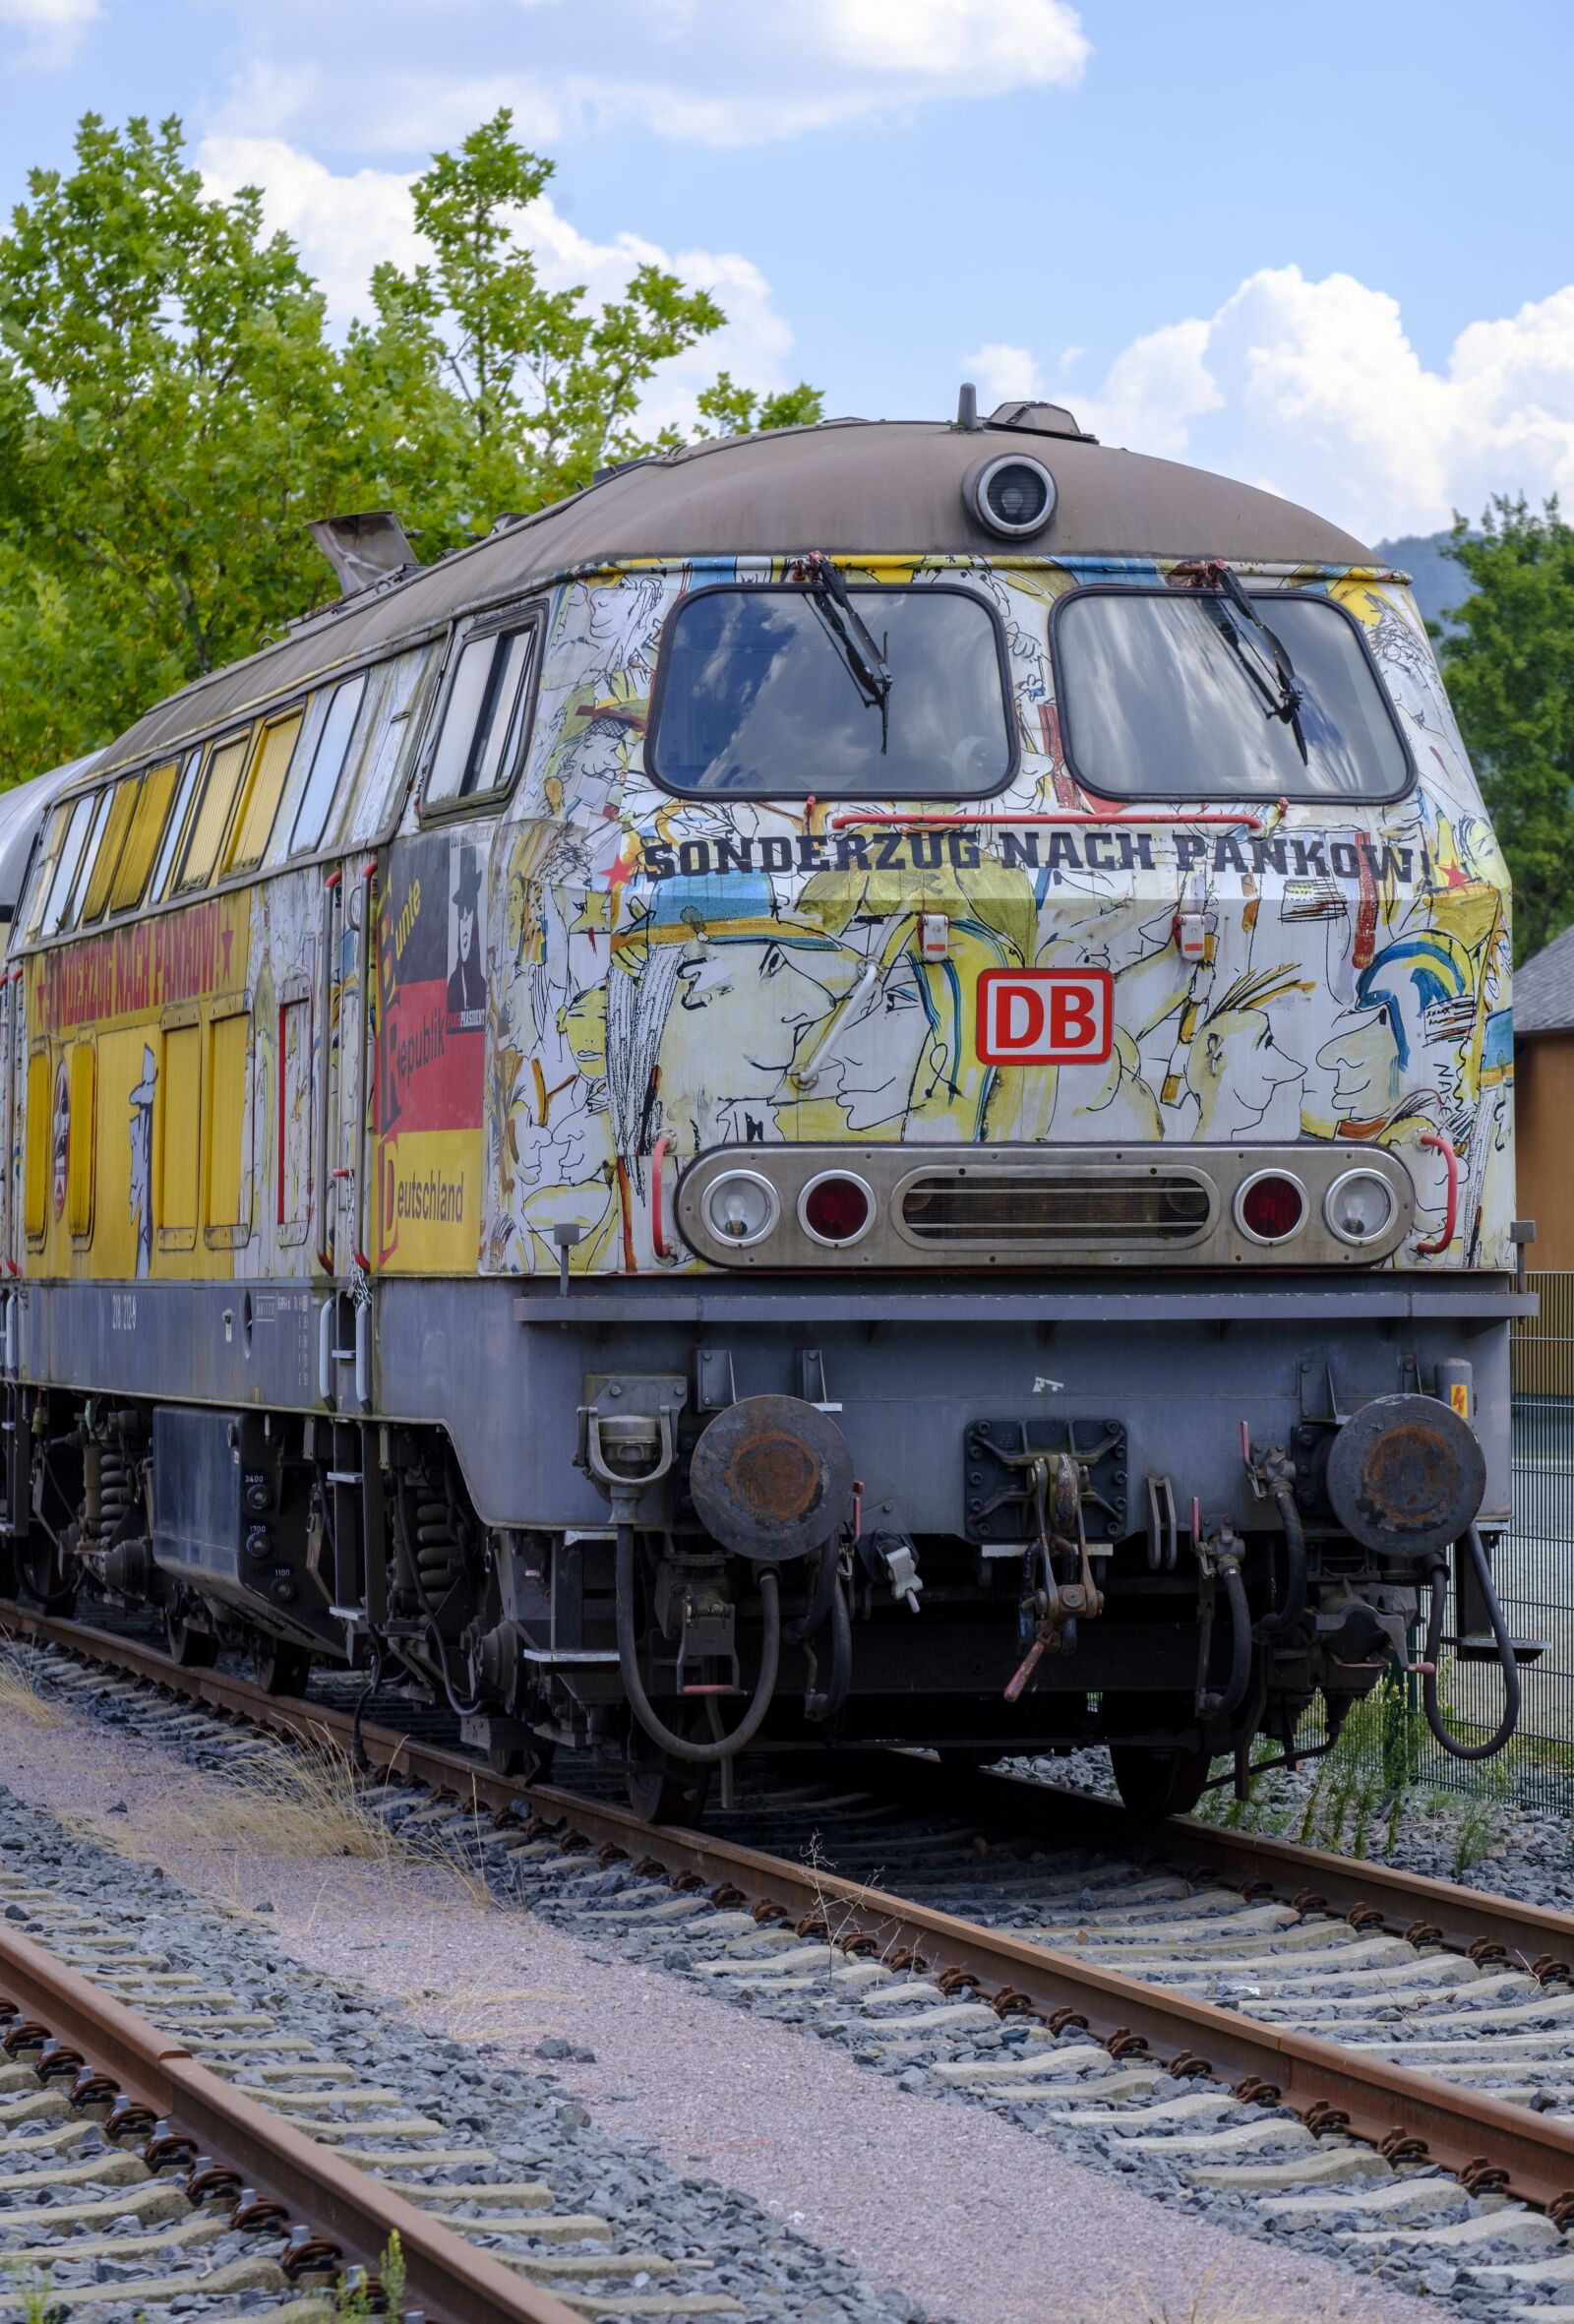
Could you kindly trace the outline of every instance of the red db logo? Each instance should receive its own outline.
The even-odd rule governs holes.
[[[981,1062],[993,1065],[1097,1064],[1108,1060],[1112,1052],[1113,977],[1106,969],[1074,970],[986,970],[978,979],[977,1050]]]

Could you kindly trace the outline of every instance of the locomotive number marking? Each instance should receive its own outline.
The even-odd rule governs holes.
[[[985,970],[978,979],[977,1051],[983,1064],[1019,1066],[1103,1063],[1111,1057],[1113,1038],[1113,975],[1108,969],[993,970]]]
[[[137,1295],[132,1292],[117,1292],[111,1294],[111,1329],[117,1332],[133,1332],[137,1326]]]

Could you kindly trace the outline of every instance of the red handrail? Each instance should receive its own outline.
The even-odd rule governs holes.
[[[1416,1255],[1434,1255],[1446,1250],[1454,1238],[1457,1220],[1460,1166],[1458,1155],[1451,1141],[1447,1137],[1428,1131],[1418,1140],[1422,1146],[1441,1152],[1445,1159],[1447,1182],[1445,1220],[1441,1236],[1432,1241],[1415,1246]]]
[[[666,1152],[671,1142],[670,1135],[664,1132],[655,1142],[651,1156],[650,1219],[653,1250],[657,1258],[666,1259],[673,1255],[665,1241],[661,1172]]]

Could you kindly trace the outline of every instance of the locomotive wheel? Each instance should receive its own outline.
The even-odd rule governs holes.
[[[311,1656],[308,1650],[296,1643],[279,1639],[267,1639],[254,1647],[253,1666],[258,1684],[269,1696],[299,1696],[305,1694],[311,1668]]]
[[[1209,1755],[1193,1746],[1182,1745],[1154,1749],[1113,1741],[1109,1746],[1113,1772],[1122,1804],[1135,1815],[1148,1820],[1188,1813],[1202,1797],[1211,1764]]]
[[[182,1668],[209,1668],[216,1662],[218,1647],[217,1637],[211,1631],[201,1628],[171,1608],[166,1611],[165,1623],[167,1650],[172,1661]]]
[[[658,1748],[635,1721],[626,1745],[626,1783],[633,1810],[646,1822],[696,1826],[703,1815],[712,1770],[711,1766],[684,1761]]]

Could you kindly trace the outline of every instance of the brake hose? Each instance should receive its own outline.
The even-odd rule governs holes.
[[[1256,1628],[1258,1637],[1266,1640],[1283,1637],[1297,1626],[1305,1611],[1307,1588],[1307,1568],[1304,1533],[1301,1514],[1289,1485],[1274,1488],[1272,1498],[1284,1531],[1286,1550],[1286,1584],[1284,1602],[1278,1611],[1265,1616]]]
[[[762,1569],[759,1578],[762,1622],[761,1661],[754,1694],[739,1724],[727,1735],[707,1743],[685,1739],[666,1726],[651,1704],[639,1670],[634,1620],[635,1570],[635,1533],[632,1524],[618,1526],[615,1576],[615,1613],[620,1674],[633,1713],[648,1738],[671,1756],[693,1763],[713,1764],[734,1756],[757,1733],[773,1698],[779,1664],[781,1629],[778,1577],[772,1568]]]
[[[1239,1708],[1245,1694],[1250,1669],[1251,1629],[1249,1607],[1239,1565],[1234,1559],[1220,1560],[1219,1569],[1230,1611],[1232,1629],[1230,1674],[1224,1692],[1219,1695],[1204,1693],[1198,1697],[1197,1710],[1200,1717],[1230,1716]]]
[[[852,1664],[852,1641],[851,1619],[845,1592],[838,1578],[834,1585],[830,1605],[831,1644],[830,1666],[824,1690],[810,1693],[805,1699],[805,1718],[820,1724],[836,1716],[844,1705],[850,1684]]]
[[[1478,1525],[1471,1525],[1462,1538],[1472,1560],[1501,1662],[1504,1680],[1504,1713],[1496,1730],[1486,1741],[1477,1743],[1462,1743],[1445,1724],[1438,1701],[1437,1663],[1441,1647],[1448,1579],[1447,1562],[1438,1557],[1430,1569],[1431,1602],[1423,1671],[1423,1701],[1427,1724],[1436,1742],[1448,1754],[1461,1760],[1478,1761],[1493,1755],[1507,1743],[1517,1728],[1521,1705],[1521,1682],[1517,1662]]]
[[[782,1637],[784,1644],[803,1644],[817,1635],[831,1612],[832,1592],[835,1586],[838,1560],[836,1544],[834,1540],[825,1542],[820,1553],[804,1613],[783,1624]]]

